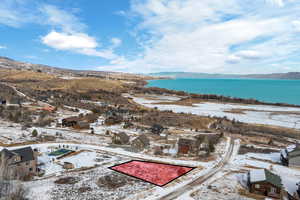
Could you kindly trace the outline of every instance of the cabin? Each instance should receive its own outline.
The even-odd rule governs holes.
[[[74,164],[73,164],[69,162],[64,162],[63,167],[65,169],[74,169]]]
[[[178,150],[178,154],[193,154],[198,155],[201,145],[199,141],[195,138],[179,138],[177,142]]]
[[[87,122],[83,121],[79,121],[78,123],[77,121],[77,124],[73,126],[73,128],[78,129],[90,129],[90,124]]]
[[[104,122],[105,124],[105,125],[109,126],[121,123],[123,121],[123,117],[120,115],[114,115],[107,117]]]
[[[23,179],[36,175],[39,171],[37,167],[37,150],[33,151],[31,147],[24,147],[26,148],[22,148],[13,150],[9,150],[5,148],[0,152],[0,167],[5,171],[4,175],[5,179]]]
[[[131,145],[134,149],[142,151],[143,150],[149,146],[150,146],[150,141],[148,137],[144,134],[141,135],[134,139],[131,143]]]
[[[166,129],[164,127],[158,124],[155,124],[150,128],[151,132],[152,133],[158,135],[159,135]]]
[[[114,133],[112,137],[112,142],[113,144],[124,145],[129,143],[129,139],[130,139],[128,135],[124,132],[119,132],[121,133]]]
[[[62,126],[65,127],[74,127],[78,123],[80,119],[77,117],[68,117],[70,118],[66,118],[62,120]]]
[[[266,169],[256,169],[248,172],[248,178],[247,182],[249,190],[252,193],[276,199],[280,199],[283,185],[282,186],[282,182],[281,177],[273,173]]]
[[[287,166],[296,168],[300,168],[300,144],[294,144],[296,145],[291,145],[289,146],[285,149],[281,150],[280,157],[281,161],[284,166]]]

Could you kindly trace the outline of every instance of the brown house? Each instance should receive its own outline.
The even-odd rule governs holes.
[[[74,164],[73,164],[69,162],[64,162],[63,167],[65,169],[74,169]]]
[[[77,117],[68,117],[70,118],[66,118],[62,120],[62,126],[65,127],[72,127],[76,129],[90,129],[90,124],[88,122],[81,118]]]
[[[118,133],[114,133],[112,139],[112,143],[115,144],[124,145],[129,143],[129,139],[130,139],[128,135],[126,133],[122,132]]]
[[[139,136],[132,141],[131,145],[134,149],[142,151],[140,150],[142,150],[146,148],[150,145],[150,141],[146,135],[144,134],[143,134]]]
[[[67,127],[74,127],[79,122],[79,118],[77,117],[68,117],[70,118],[66,118],[62,120],[62,126]]]
[[[177,143],[178,147],[178,154],[198,154],[198,152],[200,148],[200,144],[196,139],[180,138]]]
[[[3,176],[7,179],[24,179],[35,175],[38,173],[37,164],[37,152],[34,152],[31,147],[24,147],[26,148],[22,148],[13,150],[3,149],[0,153],[0,167],[4,168],[4,172]]]
[[[249,191],[256,194],[265,196],[277,199],[280,199],[283,187],[281,177],[275,174],[274,174],[268,170],[264,169],[258,169],[256,170],[252,170],[248,172],[248,183]]]

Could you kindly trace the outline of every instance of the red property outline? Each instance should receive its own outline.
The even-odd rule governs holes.
[[[195,169],[196,167],[185,166],[183,165],[165,164],[167,163],[154,162],[138,160],[132,160],[119,164],[113,165],[115,166],[108,167],[109,169],[122,174],[138,179],[143,181],[160,187],[164,187],[166,185],[183,176]],[[162,185],[157,184],[138,177],[115,169],[112,168],[129,163],[134,162],[134,161],[139,162],[150,163],[166,165],[171,166],[183,167],[190,168],[190,170],[172,179],[166,183]]]

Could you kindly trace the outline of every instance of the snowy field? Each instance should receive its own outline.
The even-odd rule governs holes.
[[[137,103],[152,108],[156,107],[160,110],[171,110],[177,113],[189,113],[204,116],[208,116],[225,117],[247,123],[262,124],[279,126],[291,128],[300,128],[300,108],[284,107],[273,106],[257,105],[245,105],[233,104],[211,103],[204,103],[194,104],[193,107],[189,106],[173,105],[169,105],[155,104],[160,102],[164,102],[167,97],[165,97],[162,99],[152,99],[137,97],[133,97],[133,100]],[[227,112],[230,111],[234,109],[241,109],[244,114],[234,113]],[[290,112],[289,114],[287,113],[283,114],[279,112]],[[295,114],[294,112],[299,112],[299,114]],[[172,101],[173,97],[168,100]]]

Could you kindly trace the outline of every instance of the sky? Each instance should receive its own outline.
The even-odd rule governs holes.
[[[300,0],[150,0],[38,0],[1,0],[0,9],[0,56],[5,56],[21,61],[44,64],[57,67],[86,70],[117,71],[140,73],[163,72],[174,72],[229,73],[241,74],[256,73],[270,73],[300,71]]]

